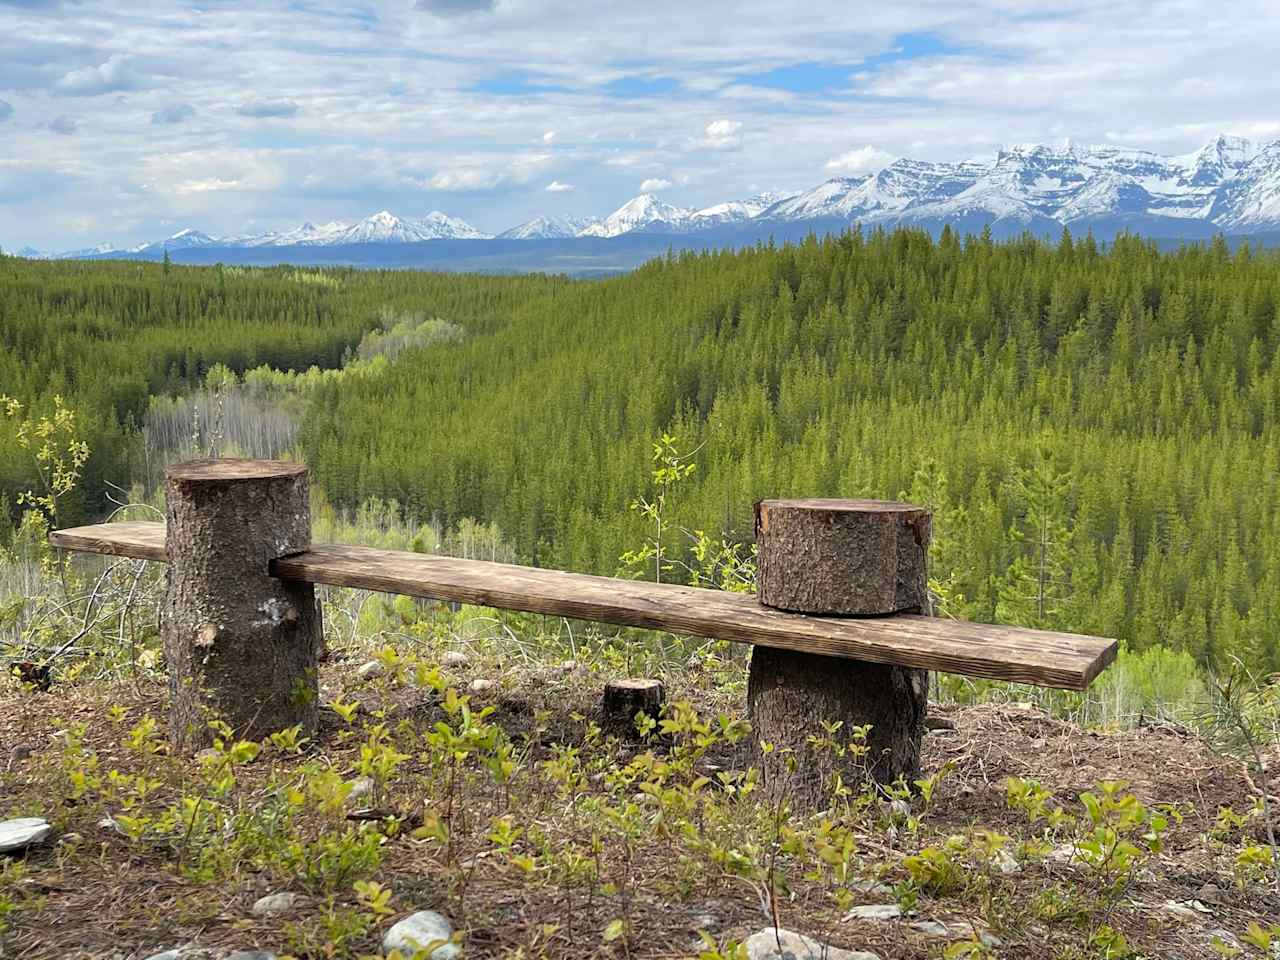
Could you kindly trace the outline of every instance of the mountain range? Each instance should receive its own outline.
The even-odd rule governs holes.
[[[1255,148],[1248,140],[1221,135],[1196,152],[1178,157],[1111,146],[1017,146],[1000,150],[992,160],[951,163],[899,159],[873,174],[834,178],[796,194],[767,193],[697,209],[676,207],[644,193],[602,218],[538,217],[493,236],[438,211],[416,219],[381,211],[358,222],[305,223],[289,231],[216,237],[188,228],[162,240],[121,249],[110,244],[53,255],[25,248],[19,255],[57,258],[158,257],[167,252],[280,248],[275,259],[316,261],[299,248],[350,248],[361,245],[417,244],[426,241],[568,241],[582,238],[611,239],[632,235],[753,238],[776,234],[794,235],[796,225],[922,226],[937,231],[947,224],[966,232],[990,227],[996,236],[1028,231],[1051,235],[1066,227],[1107,239],[1124,230],[1164,239],[1199,239],[1221,233],[1241,236],[1280,231],[1280,139]]]

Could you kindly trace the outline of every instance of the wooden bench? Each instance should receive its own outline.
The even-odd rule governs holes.
[[[303,465],[265,461],[219,460],[178,463],[167,470],[167,522],[114,523],[53,531],[49,540],[62,549],[170,563],[161,627],[171,687],[170,737],[180,748],[197,749],[208,741],[207,718],[215,713],[243,735],[258,738],[296,723],[313,730],[316,722],[316,666],[323,639],[312,585],[324,584],[444,600],[753,644],[749,700],[755,735],[778,748],[761,756],[767,783],[785,784],[801,807],[820,793],[834,768],[856,777],[848,762],[816,755],[808,735],[822,732],[817,720],[872,726],[861,771],[885,782],[917,774],[929,670],[1082,691],[1116,656],[1115,640],[930,618],[924,577],[930,517],[918,507],[874,501],[766,501],[757,506],[757,539],[760,546],[759,596],[422,554],[310,542],[307,470]]]

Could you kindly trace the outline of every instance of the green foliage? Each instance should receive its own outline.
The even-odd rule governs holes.
[[[1095,245],[934,241],[922,232],[901,231],[663,259],[618,280],[560,286],[514,305],[506,322],[469,330],[464,338],[405,353],[377,372],[317,386],[301,435],[306,458],[333,502],[351,510],[369,495],[396,499],[409,513],[497,522],[523,561],[610,574],[625,550],[653,576],[692,581],[703,557],[676,530],[704,531],[713,545],[751,543],[751,502],[765,496],[890,496],[904,491],[935,509],[932,576],[950,614],[989,622],[998,618],[1125,639],[1134,655],[1164,645],[1208,667],[1236,652],[1265,672],[1280,667],[1280,366],[1280,276],[1273,254],[1225,260],[1195,246],[1170,254],[1125,237],[1103,253]],[[686,467],[697,450],[697,471],[655,483],[653,471]],[[654,462],[653,437],[680,438]]]

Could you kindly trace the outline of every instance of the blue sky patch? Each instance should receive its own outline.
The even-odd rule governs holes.
[[[471,85],[467,89],[474,92],[500,96],[514,96],[549,93],[562,93],[571,92],[570,88],[553,82],[544,76],[532,73],[517,71],[505,71]]]
[[[681,84],[673,78],[665,77],[650,78],[646,77],[628,76],[609,82],[601,87],[601,91],[609,96],[621,98],[638,98],[667,95],[676,92]]]

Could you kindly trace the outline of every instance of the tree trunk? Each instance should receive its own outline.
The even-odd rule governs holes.
[[[306,735],[314,735],[318,716],[316,663],[322,646],[322,627],[312,584],[280,581],[268,573],[271,560],[310,548],[308,468],[301,464],[246,460],[197,460],[173,465],[167,469],[167,552],[170,561],[162,627],[171,698],[169,738],[179,750],[197,750],[212,743],[211,719],[222,719],[239,738],[257,739],[298,724]]]
[[[910,782],[919,776],[920,746],[927,706],[928,671],[758,646],[753,651],[749,674],[748,701],[755,741],[771,744],[770,752],[758,751],[766,793],[773,802],[785,799],[798,813],[822,809],[832,803],[835,773],[856,792],[869,780],[889,784],[901,777]],[[922,508],[878,501],[804,500],[760,502],[756,509],[759,601],[765,605],[805,614],[875,616],[906,612],[931,614],[925,565],[931,530],[930,514]],[[858,749],[848,748],[862,727],[870,727]],[[838,731],[829,734],[822,724],[840,723]]]

